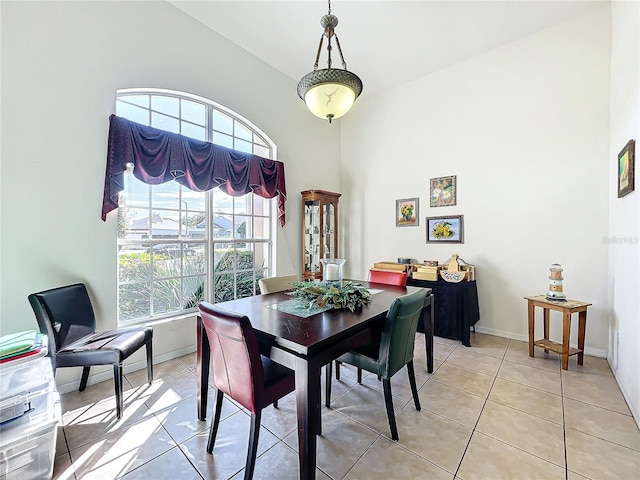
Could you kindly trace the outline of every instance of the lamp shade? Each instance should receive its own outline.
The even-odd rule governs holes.
[[[314,70],[303,77],[300,81],[297,88],[298,94],[313,114],[319,118],[332,120],[344,116],[351,108],[355,100],[362,91],[362,82],[358,76],[346,70],[329,68],[328,69]]]

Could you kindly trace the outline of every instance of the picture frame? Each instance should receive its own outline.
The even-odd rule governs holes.
[[[464,243],[464,219],[463,215],[451,215],[449,216],[426,217],[426,223],[427,243]]]
[[[419,198],[407,198],[396,200],[396,227],[413,226],[419,226]]]
[[[430,206],[432,207],[453,206],[457,204],[457,176],[453,175],[454,176],[439,177],[430,179]]]
[[[634,190],[635,151],[635,140],[630,139],[618,155],[618,199],[630,193]]]

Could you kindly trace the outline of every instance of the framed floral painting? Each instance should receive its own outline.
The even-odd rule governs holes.
[[[442,243],[464,243],[463,215],[458,215],[454,216],[426,217],[427,242]]]
[[[456,194],[457,196],[456,187],[457,176],[448,176],[446,177],[430,178],[430,206],[432,207],[451,206],[456,205],[457,201]]]
[[[634,166],[635,161],[634,157],[635,151],[635,141],[632,139],[627,143],[618,156],[618,199],[630,193],[634,190]]]
[[[419,226],[419,198],[409,198],[405,199],[396,200],[396,226]]]

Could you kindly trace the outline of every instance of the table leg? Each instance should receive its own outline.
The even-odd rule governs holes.
[[[320,367],[298,357],[295,364],[295,378],[297,411],[298,433],[299,463],[299,479],[304,480],[315,480],[316,462],[316,435],[318,431],[320,394]]]
[[[568,370],[569,350],[570,335],[571,317],[571,311],[567,310],[563,312],[563,332],[562,355],[562,370]]]
[[[544,338],[545,340],[549,340],[549,309],[545,308],[543,308],[543,318]],[[548,349],[544,349],[544,352],[547,353],[550,351]]]
[[[528,319],[529,341],[529,356],[534,358],[534,343],[535,325],[534,321],[535,315],[535,306],[532,300],[528,300]]]
[[[434,331],[434,296],[432,293],[429,297],[429,308],[430,312],[429,319],[424,322],[426,353],[427,373],[433,373],[433,353]]]
[[[586,310],[579,313],[579,319],[578,342],[578,347],[579,351],[577,361],[578,365],[583,365],[584,355],[585,332],[586,326],[587,314]]]
[[[197,411],[198,419],[202,421],[206,420],[206,414],[208,395],[208,384],[210,364],[210,344],[200,316],[197,319],[197,405]]]

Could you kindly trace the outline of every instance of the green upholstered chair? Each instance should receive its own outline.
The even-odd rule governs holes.
[[[338,362],[350,364],[375,374],[382,380],[386,407],[392,438],[397,441],[399,439],[392,400],[391,377],[406,365],[411,389],[416,410],[421,410],[417,390],[413,365],[414,343],[419,317],[425,301],[426,289],[420,289],[412,293],[396,298],[392,304],[387,314],[379,342],[375,342],[365,345],[338,358]],[[330,389],[330,380],[326,386]]]

